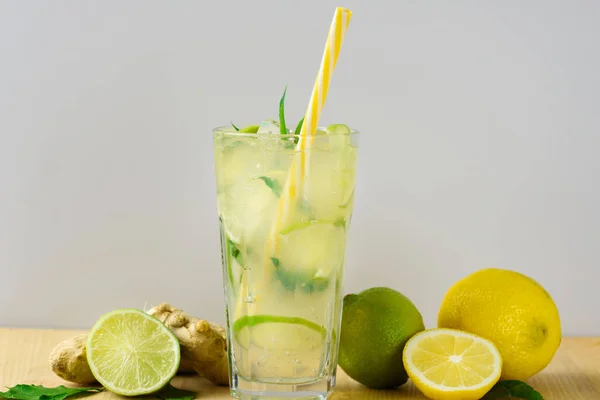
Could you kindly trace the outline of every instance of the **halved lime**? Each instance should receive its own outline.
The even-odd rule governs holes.
[[[138,309],[117,309],[102,316],[89,333],[87,339],[87,359],[91,370],[95,378],[106,388],[112,392],[125,396],[134,396],[148,394],[155,392],[167,385],[176,373],[180,362],[180,348],[178,340],[168,328],[159,320]]]
[[[272,350],[274,349],[292,351],[297,350],[313,350],[321,347],[326,337],[326,328],[304,318],[272,315],[255,315],[251,316],[244,316],[235,321],[233,325],[233,330],[234,336],[238,344],[247,350],[251,344],[265,350]]]

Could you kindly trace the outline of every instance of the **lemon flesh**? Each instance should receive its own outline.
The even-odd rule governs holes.
[[[474,400],[482,398],[500,378],[502,367],[502,360],[499,352],[493,343],[475,335],[460,331],[448,329],[433,329],[416,334],[408,341],[403,354],[403,363],[408,374],[415,384],[427,397],[437,400]]]
[[[87,359],[94,377],[106,388],[115,393],[125,396],[134,396],[148,394],[155,392],[167,385],[177,371],[180,363],[180,349],[178,340],[162,322],[140,310],[134,309],[119,309],[106,314],[100,318],[88,335],[87,342]]]

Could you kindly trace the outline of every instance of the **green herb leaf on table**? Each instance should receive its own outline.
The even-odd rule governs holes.
[[[541,394],[526,383],[516,380],[507,380],[503,381],[498,381],[494,386],[481,400],[502,400],[506,399],[539,400],[544,400]]]
[[[231,122],[232,127],[237,131],[239,131],[239,129],[236,125]]]
[[[280,183],[276,180],[272,178],[264,176],[261,176],[257,178],[260,179],[265,182],[265,183],[273,192],[277,197],[280,197],[282,189],[282,187]]]
[[[86,394],[92,394],[104,391],[104,388],[95,387],[73,388],[62,386],[51,388],[38,385],[19,384],[13,387],[8,388],[9,390],[5,392],[0,392],[0,398],[22,400],[62,400],[68,397]]]
[[[288,131],[286,125],[284,107],[285,100],[287,89],[287,85],[285,88],[279,104],[279,113],[280,133],[283,135],[287,135]]]
[[[176,388],[169,384],[166,387],[156,394],[159,399],[164,400],[191,400],[195,397],[195,393],[193,392]]]

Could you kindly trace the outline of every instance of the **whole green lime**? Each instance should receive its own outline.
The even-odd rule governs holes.
[[[364,291],[358,294],[350,294],[344,297],[338,364],[352,378],[367,387],[381,389],[393,388],[404,384],[408,379],[402,360],[402,352],[407,341],[415,334],[425,329],[421,315],[413,303],[406,297],[393,289],[382,287],[375,287]]]

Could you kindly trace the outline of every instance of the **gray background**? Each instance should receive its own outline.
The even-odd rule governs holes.
[[[296,121],[305,110],[334,7],[338,1],[32,1],[0,0],[0,326],[87,328],[103,313],[117,307],[143,307],[166,300],[204,318],[224,322],[210,128],[231,121],[243,125],[274,116],[283,87],[288,84],[288,119]],[[322,118],[325,123],[344,122],[362,131],[355,211],[348,255],[346,292],[384,285],[398,289],[414,301],[432,327],[443,295],[454,281],[475,270],[491,266],[516,269],[541,281],[559,305],[566,334],[600,334],[598,283],[600,279],[600,156],[600,52],[600,1],[369,1],[347,0],[343,4],[355,11]]]

